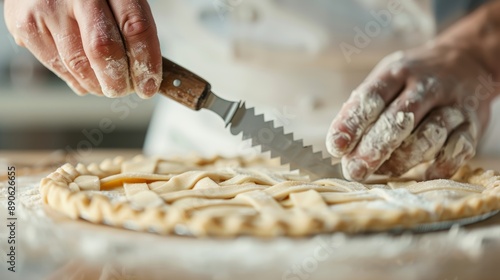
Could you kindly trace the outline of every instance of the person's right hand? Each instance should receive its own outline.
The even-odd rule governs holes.
[[[66,81],[75,92],[82,95],[88,93],[110,97],[119,97],[134,91],[142,98],[150,97],[158,91],[162,77],[162,58],[155,23],[147,0],[90,0],[86,1],[64,0],[33,0],[29,1],[5,0],[4,6],[6,23],[17,44],[30,50],[44,65]]]

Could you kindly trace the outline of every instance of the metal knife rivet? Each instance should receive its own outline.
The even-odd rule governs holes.
[[[181,81],[179,79],[175,79],[173,82],[173,84],[175,87],[179,87],[181,85]]]

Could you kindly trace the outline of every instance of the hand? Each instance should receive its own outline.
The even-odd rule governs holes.
[[[18,44],[29,49],[44,65],[66,81],[75,92],[82,95],[88,93],[110,97],[122,96],[134,90],[143,98],[151,97],[158,91],[162,75],[162,61],[155,23],[149,6],[146,0],[90,0],[86,1],[64,0],[33,0],[29,1],[5,0],[4,7],[7,26]]]
[[[482,65],[466,51],[447,45],[428,45],[405,52],[398,52],[385,58],[352,94],[332,123],[328,133],[326,142],[329,152],[336,157],[341,157],[345,176],[353,180],[361,181],[374,173],[396,176],[401,175],[413,167],[424,162],[433,161],[425,174],[428,179],[447,178],[453,175],[463,163],[473,157],[479,139],[488,122],[490,115],[490,102],[495,96],[495,87],[499,84],[493,82],[491,77]]]

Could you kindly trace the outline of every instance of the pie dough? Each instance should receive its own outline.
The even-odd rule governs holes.
[[[95,223],[163,234],[186,234],[198,236],[226,236],[245,235],[268,236],[284,235],[297,236],[339,231],[351,233],[388,230],[396,228],[412,228],[419,224],[470,217],[500,209],[500,173],[480,169],[472,170],[467,166],[460,169],[451,180],[419,181],[410,179],[404,180],[374,181],[364,184],[336,179],[323,179],[312,181],[296,172],[290,172],[271,161],[259,158],[252,159],[215,157],[208,159],[194,157],[166,159],[138,156],[128,161],[120,157],[106,160],[99,164],[77,165],[65,164],[40,182],[40,190],[44,202],[50,207],[74,219],[80,218]]]

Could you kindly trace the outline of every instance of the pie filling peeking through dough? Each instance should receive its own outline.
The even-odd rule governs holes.
[[[128,161],[120,157],[106,160],[99,164],[77,165],[65,164],[40,182],[40,190],[44,202],[50,207],[74,219],[80,218],[95,223],[163,234],[189,234],[197,236],[231,236],[242,235],[273,236],[280,235],[301,236],[329,232],[350,232],[384,231],[396,228],[410,228],[426,223],[470,217],[500,209],[500,175],[494,171],[474,170],[463,166],[451,180],[418,181],[414,180],[391,180],[364,184],[336,179],[323,179],[312,181],[296,172],[290,172],[268,160],[260,158],[251,159],[215,157],[208,159],[194,157],[190,158],[162,159],[138,156]]]

